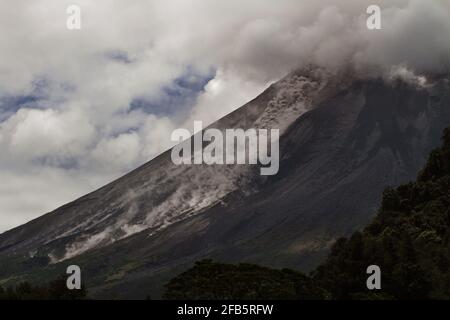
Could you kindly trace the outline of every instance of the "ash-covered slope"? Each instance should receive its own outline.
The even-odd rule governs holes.
[[[169,150],[143,166],[102,188],[54,211],[20,227],[0,235],[0,254],[14,253],[27,251],[30,256],[39,255],[47,255],[55,262],[70,258],[91,249],[104,246],[144,230],[149,234],[153,234],[176,222],[198,213],[218,203],[227,195],[236,190],[246,193],[251,192],[252,168],[248,166],[236,165],[174,165],[171,160]],[[294,72],[272,86],[257,98],[235,112],[214,123],[212,127],[220,129],[233,128],[278,128],[282,132],[300,115],[318,103],[320,99],[336,91],[337,79],[323,70],[308,68],[298,72]],[[52,249],[41,251],[46,246]]]
[[[402,183],[414,177],[431,149],[438,144],[441,131],[450,121],[450,85],[447,77],[429,79],[426,84],[400,81],[358,80],[349,73],[331,74],[319,69],[306,69],[295,72],[271,87],[256,99],[214,124],[215,128],[281,128],[280,171],[275,177],[262,178],[253,166],[174,166],[167,152],[138,169],[99,190],[25,225],[0,235],[0,279],[16,280],[25,277],[42,280],[62,271],[68,264],[77,263],[84,271],[85,281],[93,294],[99,296],[143,297],[150,292],[158,294],[164,281],[196,260],[207,257],[230,261],[250,261],[280,267],[308,269],[318,262],[334,239],[347,234],[365,224],[378,206],[382,190],[387,186]]]

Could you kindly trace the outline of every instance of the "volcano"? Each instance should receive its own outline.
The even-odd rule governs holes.
[[[189,268],[195,261],[206,258],[227,262],[250,262],[278,268],[288,267],[308,272],[323,260],[334,241],[366,225],[377,211],[384,188],[412,180],[424,164],[428,153],[439,144],[441,132],[450,122],[450,84],[448,75],[429,75],[417,81],[399,78],[363,77],[350,70],[332,71],[309,66],[292,72],[245,105],[209,126],[218,129],[278,129],[280,154],[278,174],[271,176],[260,176],[260,167],[253,165],[174,165],[168,150],[137,169],[101,188],[30,222],[0,235],[0,285],[26,280],[39,283],[49,280],[72,264],[80,266],[86,287],[93,298],[131,298],[160,297],[163,284],[176,274]]]

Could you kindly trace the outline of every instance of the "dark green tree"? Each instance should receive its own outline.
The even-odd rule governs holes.
[[[322,299],[324,292],[316,288],[308,277],[298,272],[286,269],[280,270],[271,269],[251,264],[238,264],[238,265],[219,263],[208,260],[204,260],[196,263],[194,267],[183,273],[170,281],[166,286],[166,291],[164,297],[167,299],[207,299],[220,300],[235,299],[239,300],[260,299]]]

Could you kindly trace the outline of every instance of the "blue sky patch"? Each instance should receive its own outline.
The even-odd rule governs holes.
[[[191,68],[187,68],[186,72],[181,76],[177,78],[170,84],[163,87],[157,98],[138,97],[131,102],[129,111],[140,110],[146,113],[153,114],[159,116],[171,116],[179,114],[184,114],[190,110],[194,105],[199,94],[204,91],[206,84],[215,77],[215,71],[211,70],[206,74],[200,74]]]

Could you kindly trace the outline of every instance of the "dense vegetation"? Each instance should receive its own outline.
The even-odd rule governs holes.
[[[250,264],[241,264],[237,265],[216,263],[209,260],[204,260],[196,263],[194,267],[172,280],[167,286],[167,291],[164,298],[171,299],[209,299],[220,300],[233,299],[238,300],[261,299],[319,299],[323,297],[323,292],[314,287],[311,279],[304,275],[298,272],[286,269],[280,270],[276,270]]]
[[[166,286],[165,298],[196,299],[222,299],[229,298],[240,299],[253,298],[290,299],[320,298],[324,296],[333,299],[450,299],[450,127],[443,134],[443,146],[432,152],[425,167],[415,181],[384,192],[381,208],[372,223],[362,231],[354,233],[349,239],[339,239],[334,245],[326,262],[315,270],[310,277],[288,270],[277,271],[252,265],[234,265],[215,263],[208,261],[197,263],[193,268],[173,279]],[[377,265],[381,268],[382,290],[369,291],[366,286],[367,275],[366,270],[369,265]]]
[[[79,290],[68,290],[66,284],[66,277],[63,276],[55,280],[44,286],[34,286],[27,282],[21,283],[15,286],[10,286],[5,289],[0,286],[0,300],[75,300],[84,299],[86,296],[86,291],[83,287]]]

